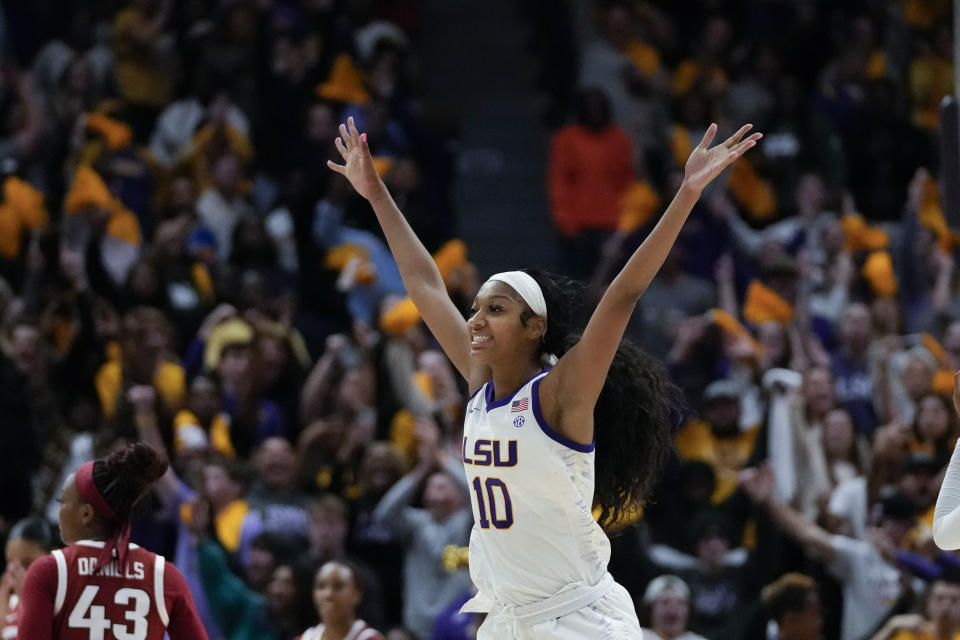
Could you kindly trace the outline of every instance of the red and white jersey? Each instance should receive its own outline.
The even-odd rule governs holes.
[[[18,635],[17,628],[17,623],[19,616],[19,597],[15,594],[11,594],[8,606],[8,612],[5,620],[0,621],[0,640],[17,640]]]
[[[351,627],[344,640],[384,640],[383,636],[377,631],[372,628],[362,620],[357,620]],[[322,640],[325,631],[325,627],[322,623],[314,627],[308,629],[296,640]]]
[[[103,542],[82,541],[63,549],[57,550],[33,563],[24,582],[19,630],[21,638],[36,640],[162,640],[169,629],[171,640],[206,640],[207,636],[198,617],[186,583],[179,571],[162,557],[133,544],[129,545],[123,570],[115,559],[101,571],[97,571],[97,557],[103,547]]]

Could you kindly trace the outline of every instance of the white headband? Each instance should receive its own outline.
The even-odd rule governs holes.
[[[487,281],[498,281],[506,284],[513,288],[536,315],[546,317],[547,315],[547,306],[541,289],[535,279],[528,274],[522,271],[511,271],[494,274]]]

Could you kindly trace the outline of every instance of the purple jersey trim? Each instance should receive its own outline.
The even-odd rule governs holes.
[[[497,400],[493,399],[495,391],[492,379],[486,385],[486,391],[485,395],[487,411],[504,406],[510,402],[514,397],[525,385],[538,376],[550,370],[549,367],[538,372],[529,378],[508,396]]]
[[[539,398],[539,386],[540,380],[536,380],[533,384],[531,393],[532,397],[532,410],[537,422],[541,429],[548,437],[561,444],[571,449],[584,453],[592,453],[595,449],[595,441],[590,444],[582,444],[574,441],[558,433],[551,428],[545,419],[542,414]]]
[[[477,394],[484,390],[484,389],[487,384],[486,382],[483,384],[474,391],[469,397],[467,402],[469,402],[473,400],[473,398],[477,396]]]

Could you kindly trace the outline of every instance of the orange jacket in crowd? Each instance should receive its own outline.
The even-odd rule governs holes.
[[[627,132],[619,127],[610,126],[597,133],[579,125],[569,125],[559,130],[553,137],[551,145],[549,173],[549,192],[554,223],[563,235],[570,236],[584,230],[616,230],[622,207],[621,199],[634,180],[634,170],[632,142]]]

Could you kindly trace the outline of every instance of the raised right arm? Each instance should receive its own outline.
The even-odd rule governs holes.
[[[471,367],[469,334],[463,317],[450,298],[440,273],[433,259],[409,225],[377,173],[364,134],[360,135],[351,117],[347,126],[340,125],[340,136],[335,143],[346,164],[340,165],[328,160],[328,167],[347,178],[358,193],[370,202],[398,267],[408,293],[445,353],[463,377],[468,380],[472,389],[480,386],[490,376],[483,371],[476,371]]]

